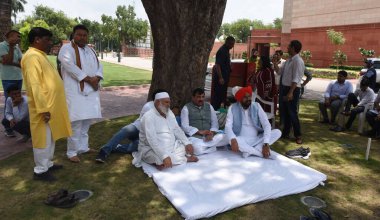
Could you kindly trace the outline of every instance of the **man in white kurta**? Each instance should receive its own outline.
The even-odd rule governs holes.
[[[155,166],[159,170],[188,162],[195,162],[199,160],[193,153],[193,148],[190,141],[189,141],[184,133],[179,126],[173,114],[170,109],[170,99],[168,93],[164,92],[156,94],[154,103],[155,107],[144,114],[141,120],[141,129],[139,135],[139,142],[138,151],[132,154],[134,158],[132,162],[136,167],[140,167],[142,161]]]
[[[88,39],[88,29],[82,25],[76,25],[73,30],[73,40],[69,43],[62,46],[59,53],[58,58],[61,63],[61,72],[64,83],[68,107],[73,133],[73,135],[68,139],[67,146],[67,157],[73,162],[80,162],[78,155],[89,151],[90,149],[88,145],[88,132],[92,119],[102,118],[99,94],[99,82],[103,77],[103,69],[97,58],[95,51],[87,45]]]
[[[270,158],[271,155],[270,150],[270,146],[281,137],[281,131],[277,129],[272,130],[266,114],[258,103],[252,101],[252,87],[247,87],[243,88],[235,87],[233,89],[234,97],[238,101],[231,106],[228,111],[225,129],[226,134],[231,145],[232,152],[242,152],[242,157],[246,157],[253,155],[266,158]]]
[[[183,108],[181,112],[181,126],[186,135],[188,136],[193,145],[195,155],[198,155],[215,152],[216,151],[216,147],[228,145],[228,141],[226,137],[219,129],[219,125],[215,110],[213,108],[210,104],[204,102],[205,96],[204,89],[200,88],[196,88],[192,93],[192,101],[186,104]]]

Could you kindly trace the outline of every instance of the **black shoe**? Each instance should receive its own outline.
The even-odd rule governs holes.
[[[324,119],[324,120],[318,122],[324,124],[329,124],[330,123],[328,119]]]
[[[95,160],[97,161],[95,162],[101,163],[105,163],[106,161],[107,154],[102,150],[100,150]]]
[[[373,137],[373,139],[380,139],[380,132],[377,132]]]
[[[314,208],[310,208],[309,211],[312,216],[319,220],[330,220],[332,219],[330,215],[326,212],[322,210]]]
[[[10,137],[15,137],[16,136],[14,132],[15,131],[9,130],[7,130],[3,133],[5,133],[5,136]]]
[[[373,129],[367,132],[366,133],[367,136],[372,137],[376,136],[377,131]]]
[[[34,173],[33,178],[34,180],[38,180],[42,181],[51,182],[56,181],[56,178],[48,171],[45,172],[40,174]]]
[[[49,173],[50,171],[54,171],[59,170],[63,168],[63,165],[57,164],[55,164],[48,169]]]
[[[342,127],[338,125],[339,126],[337,126],[330,128],[331,131],[338,132],[342,132],[346,130]]]
[[[285,155],[290,158],[298,158],[309,159],[309,157],[311,154],[311,153],[309,148],[305,148],[302,147],[292,150],[287,151]]]

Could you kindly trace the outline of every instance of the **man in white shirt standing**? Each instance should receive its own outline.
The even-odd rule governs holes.
[[[205,92],[203,88],[198,88],[192,91],[192,101],[186,104],[183,108],[181,112],[181,126],[185,133],[189,138],[193,145],[195,155],[199,155],[207,153],[211,153],[216,151],[216,147],[228,145],[227,141],[222,133],[218,134],[219,130],[219,125],[217,117],[214,108],[208,103],[204,102],[205,96]]]
[[[141,121],[141,129],[139,135],[139,142],[138,151],[133,153],[132,154],[134,158],[132,162],[136,167],[141,167],[141,161],[143,161],[154,166],[159,170],[160,170],[188,162],[197,162],[198,158],[194,154],[193,147],[182,130],[179,126],[174,115],[170,109],[170,98],[167,92],[163,92],[155,94],[154,108],[145,113]]]
[[[92,119],[102,118],[99,94],[99,83],[103,76],[103,69],[98,59],[95,51],[87,45],[88,41],[88,29],[83,25],[76,25],[73,29],[73,40],[68,44],[63,45],[59,53],[58,58],[61,63],[61,72],[64,83],[68,107],[73,134],[68,140],[67,145],[67,155],[70,161],[75,162],[80,162],[78,155],[90,151],[88,144],[88,132]]]
[[[298,105],[302,83],[302,79],[305,70],[305,66],[303,61],[299,54],[302,48],[301,42],[297,40],[292,40],[288,46],[288,51],[290,58],[285,62],[281,68],[279,68],[277,62],[274,63],[274,67],[275,71],[281,75],[280,80],[280,93],[279,97],[280,111],[281,121],[283,121],[284,125],[282,132],[282,136],[285,138],[289,138],[289,134],[292,127],[293,127],[294,136],[297,144],[302,144],[300,123],[298,115]]]
[[[277,129],[271,130],[271,126],[267,117],[260,104],[256,102],[252,102],[252,87],[243,87],[245,88],[235,87],[232,90],[234,96],[237,101],[236,103],[232,104],[228,111],[225,131],[233,152],[243,152],[243,157],[247,157],[253,155],[266,158],[270,158],[270,146],[281,137],[281,131]]]

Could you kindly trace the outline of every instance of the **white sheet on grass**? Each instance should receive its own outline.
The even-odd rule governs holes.
[[[252,156],[243,159],[240,154],[233,153],[225,150],[218,150],[217,152],[200,156],[199,163],[189,163],[173,167],[160,172],[153,166],[143,163],[144,172],[154,180],[162,194],[168,198],[169,200],[182,215],[185,219],[195,219],[212,216],[225,211],[247,204],[280,197],[286,195],[300,193],[315,188],[320,183],[326,180],[326,175],[293,160],[276,153],[272,152],[273,159],[264,159]]]

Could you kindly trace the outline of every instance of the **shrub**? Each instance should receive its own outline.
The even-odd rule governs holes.
[[[344,62],[348,61],[347,60],[347,56],[343,51],[339,50],[335,51],[334,50],[334,54],[333,58],[334,62],[337,66],[342,66]]]
[[[312,57],[312,55],[311,51],[307,50],[302,50],[304,51],[301,51],[300,55],[305,62],[307,64],[311,63],[310,62],[310,58]]]
[[[337,78],[337,70],[335,69],[328,69],[312,68],[308,68],[308,70],[312,72],[313,76],[313,77],[318,78],[335,79]],[[348,70],[347,72],[348,74],[347,79],[355,79],[359,78],[359,72],[357,71]]]
[[[311,63],[305,63],[305,66],[308,67],[312,67],[315,66]]]
[[[338,68],[345,70],[359,71],[364,68],[362,67],[364,66],[348,66],[344,65],[340,66],[334,65],[330,65],[329,68],[337,69]]]
[[[363,48],[359,48],[359,51],[362,56],[367,57],[374,57],[375,53],[375,51],[373,50],[367,50]]]

